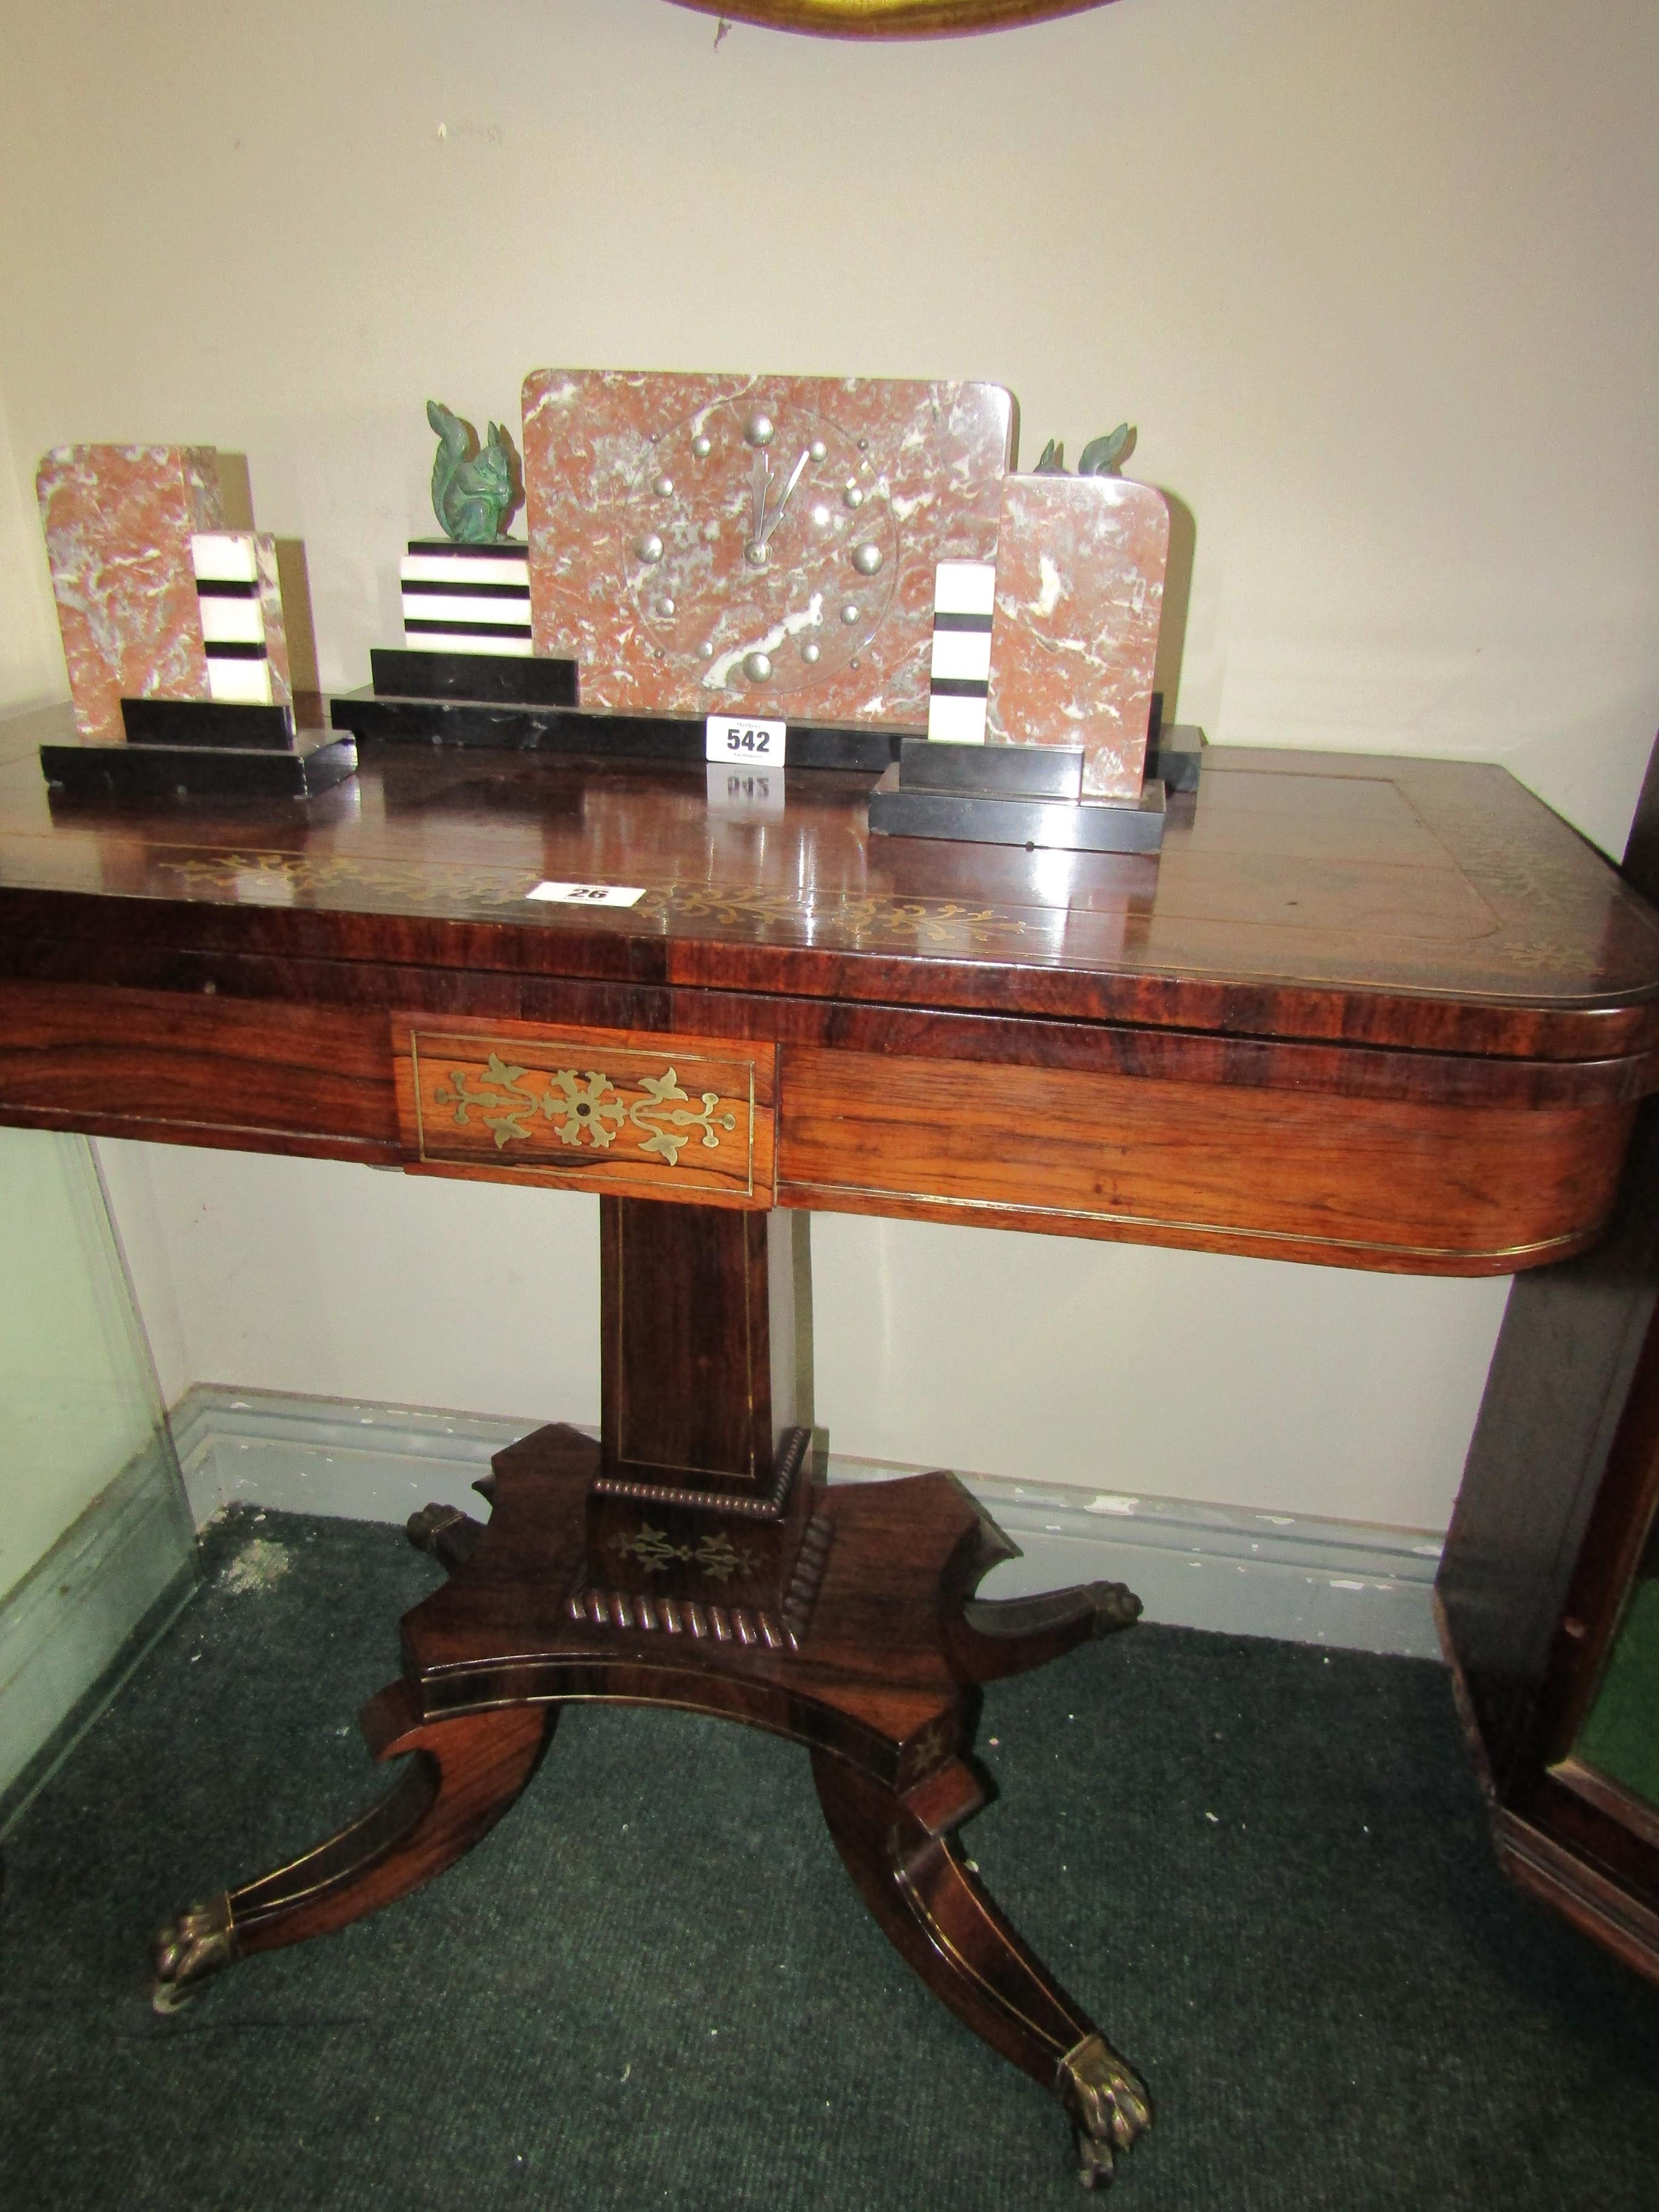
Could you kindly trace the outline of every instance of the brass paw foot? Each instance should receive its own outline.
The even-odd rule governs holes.
[[[192,1905],[156,1936],[151,1948],[155,1978],[152,1991],[152,2008],[163,2014],[177,2010],[194,1995],[203,1980],[234,1960],[238,1952],[228,1896],[222,1894],[210,1904]]]
[[[1091,2190],[1110,2185],[1117,2158],[1127,2152],[1152,2122],[1151,2105],[1146,2089],[1127,2063],[1097,2032],[1085,2039],[1066,2053],[1057,2068],[1055,2088],[1074,2125],[1082,2185]]]
[[[1142,1616],[1143,1606],[1141,1599],[1122,1583],[1100,1581],[1087,1585],[1085,1593],[1092,1608],[1091,1635],[1097,1639],[1133,1625]]]

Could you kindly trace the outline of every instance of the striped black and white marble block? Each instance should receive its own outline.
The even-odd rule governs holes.
[[[945,560],[936,566],[927,735],[934,742],[984,744],[986,734],[996,568],[991,563]]]
[[[400,567],[404,640],[406,649],[526,657],[532,653],[527,547],[524,542],[501,538],[488,544],[465,544],[435,539],[410,541]]]
[[[274,538],[246,531],[192,534],[191,550],[212,702],[231,705],[289,705],[292,696]]]

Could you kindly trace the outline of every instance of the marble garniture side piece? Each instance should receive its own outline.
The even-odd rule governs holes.
[[[211,692],[189,542],[193,533],[222,531],[224,520],[215,449],[210,447],[93,445],[55,449],[41,460],[37,489],[77,725],[83,740],[119,741],[123,736],[120,702],[124,696],[209,700]]]
[[[293,696],[274,537],[250,532],[216,532],[193,534],[189,544],[209,678],[209,696],[216,703],[291,705]],[[165,691],[149,696],[181,696]]]
[[[1085,796],[1135,799],[1142,790],[1169,536],[1167,502],[1155,488],[1119,477],[1011,475],[1003,486],[992,640],[988,738],[991,744],[1081,745],[1085,753],[1083,787]]]
[[[939,560],[994,561],[1001,483],[1011,461],[1015,416],[1012,394],[988,384],[540,369],[525,380],[523,437],[534,651],[577,660],[584,706],[697,714],[732,707],[802,720],[923,728],[927,722],[933,581]]]
[[[533,654],[527,549],[522,541],[500,538],[488,542],[411,539],[399,568],[404,649],[427,652],[528,658]]]

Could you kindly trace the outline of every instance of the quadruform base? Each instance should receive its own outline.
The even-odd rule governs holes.
[[[1098,2186],[1151,2119],[1146,2089],[999,1911],[957,1843],[957,1828],[985,1802],[986,1786],[967,1755],[982,1682],[1038,1666],[1079,1643],[1131,1624],[1139,1601],[1114,1583],[1001,1603],[973,1598],[980,1577],[1014,1548],[951,1475],[811,1490],[793,1618],[732,1591],[710,1602],[607,1589],[592,1573],[584,1530],[600,1448],[577,1430],[553,1425],[499,1454],[483,1489],[493,1502],[487,1524],[438,1506],[413,1517],[410,1535],[450,1569],[449,1580],[404,1619],[404,1676],[364,1709],[364,1731],[377,1758],[405,1760],[388,1795],[359,1820],[290,1865],[184,1914],[155,1944],[157,2009],[167,2010],[231,1960],[332,1930],[408,1893],[466,1851],[508,1808],[533,1774],[564,1698],[654,1703],[757,1725],[807,1745],[826,1821],[847,1869],[896,1948],[964,2023],[1058,2097],[1077,2136],[1081,2179]]]

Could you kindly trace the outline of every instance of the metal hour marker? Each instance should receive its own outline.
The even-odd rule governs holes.
[[[756,650],[745,654],[743,663],[744,672],[751,681],[763,682],[769,678],[773,672],[773,663],[769,654],[763,651]]]
[[[845,624],[850,625],[857,623],[860,617],[860,608],[856,603],[848,602],[844,604],[841,611],[841,618]]]
[[[704,659],[713,659],[714,648],[711,641],[706,640],[699,644],[697,650],[699,657]]]
[[[653,564],[662,558],[664,549],[663,539],[654,533],[647,533],[635,539],[633,549],[637,559],[647,564]]]
[[[856,483],[849,482],[844,489],[843,498],[846,505],[852,509],[857,509],[863,502],[865,495],[863,491]]]
[[[771,417],[763,412],[757,412],[749,418],[744,431],[745,440],[752,447],[763,447],[770,443],[775,434],[775,426]]]
[[[671,477],[665,473],[657,477],[653,489],[658,496],[666,498],[672,494],[674,488],[673,482]]]
[[[884,556],[881,548],[875,544],[867,542],[858,545],[852,556],[853,565],[860,574],[869,577],[876,574],[883,566]]]
[[[706,434],[701,434],[693,439],[691,449],[695,457],[700,459],[708,458],[712,450],[712,441]]]
[[[676,601],[671,597],[664,597],[658,604],[658,613],[663,617],[671,617],[676,612]]]
[[[801,658],[809,665],[815,665],[819,660],[821,649],[817,643],[809,641],[801,647]]]
[[[822,440],[815,440],[811,442],[808,449],[811,459],[816,464],[823,462],[827,457],[827,447]]]

